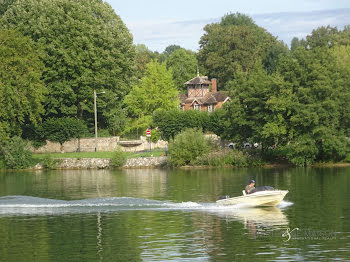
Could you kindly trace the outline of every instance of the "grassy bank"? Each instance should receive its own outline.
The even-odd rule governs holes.
[[[114,157],[115,152],[75,152],[71,153],[60,153],[38,154],[33,154],[33,158],[40,161],[49,155],[53,158],[110,158],[110,159]],[[154,150],[151,152],[125,152],[127,158],[152,157],[150,156],[157,157],[158,157],[166,154],[164,150]]]

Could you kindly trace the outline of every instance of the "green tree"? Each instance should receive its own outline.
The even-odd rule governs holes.
[[[307,46],[312,49],[318,47],[330,47],[334,46],[337,41],[337,39],[336,35],[340,35],[338,34],[339,30],[335,27],[328,26],[326,27],[322,26],[312,31],[311,35],[308,35],[306,38]]]
[[[220,88],[225,88],[227,82],[234,79],[237,71],[249,72],[255,65],[266,57],[271,47],[275,45],[279,45],[278,41],[269,33],[264,29],[258,26],[247,16],[238,13],[226,15],[222,18],[221,23],[217,23],[206,25],[204,29],[205,33],[200,40],[200,49],[198,55],[199,64],[204,67],[207,74],[211,78],[215,77],[219,79],[218,84]]]
[[[272,146],[277,146],[280,142],[284,140],[288,130],[287,121],[290,113],[293,96],[290,89],[279,75],[275,74],[270,75],[264,70],[261,64],[255,67],[249,75],[242,74],[233,81],[228,84],[233,92],[233,100],[226,106],[227,116],[221,116],[221,120],[226,128],[223,134],[223,138],[233,139],[240,142],[245,142],[249,141],[253,143],[257,142],[262,144],[263,151]]]
[[[79,139],[87,133],[87,129],[86,125],[82,120],[70,117],[65,117],[61,118],[50,118],[43,122],[41,126],[37,130],[37,136],[39,140],[47,140],[60,143],[61,147],[61,152],[63,149],[63,143],[70,140],[70,139],[77,138]]]
[[[302,39],[299,40],[297,37],[294,37],[291,42],[291,46],[290,50],[293,52],[298,48],[300,48],[298,47],[306,48],[307,42],[306,44],[306,40]]]
[[[340,87],[339,91],[341,95],[341,103],[339,107],[340,113],[340,123],[341,127],[344,131],[346,136],[349,137],[350,135],[350,117],[349,119],[350,111],[350,102],[349,104],[350,98],[350,45],[336,45],[331,51],[334,57],[335,65],[335,73],[341,75],[337,81],[337,82]]]
[[[196,74],[197,67],[198,65],[196,55],[195,53],[189,50],[182,49],[178,49],[171,53],[171,54],[167,60],[167,68],[172,70],[174,83],[179,91],[184,91],[185,87],[184,83],[189,80],[193,78]]]
[[[106,113],[105,114],[105,119],[107,119],[107,124],[109,133],[114,136],[119,135],[121,135],[125,128],[127,120],[126,114],[126,110],[117,105],[115,105],[115,107],[110,111]]]
[[[137,45],[136,46],[136,52],[135,59],[137,71],[137,78],[140,79],[145,75],[147,64],[153,60],[157,59],[158,55],[157,53],[153,52],[146,47],[147,46],[143,44],[139,44]]]
[[[326,45],[304,48],[298,47],[292,53],[281,56],[276,68],[276,72],[268,74],[262,65],[257,64],[249,73],[238,71],[234,80],[230,81],[228,85],[232,93],[232,101],[224,107],[225,113],[211,120],[219,123],[213,124],[215,132],[225,138],[240,142],[260,142],[264,154],[272,148],[277,148],[288,160],[297,165],[309,165],[316,161],[339,161],[346,157],[348,141],[345,136],[349,131],[349,110],[350,94],[347,57],[347,48]]]
[[[265,70],[270,74],[274,73],[277,70],[280,58],[289,54],[289,50],[286,44],[285,45],[283,41],[278,41],[268,49],[267,50],[262,62]]]
[[[156,61],[152,61],[147,66],[146,75],[141,80],[139,84],[134,86],[130,93],[125,97],[124,102],[129,116],[133,118],[132,123],[129,123],[129,128],[143,129],[150,126],[153,112],[159,109],[163,109],[168,110],[176,108],[179,105],[178,92],[174,84],[171,71],[167,70],[165,64],[160,64]],[[132,130],[128,129],[128,133]]]
[[[292,163],[298,166],[308,166],[312,164],[316,159],[319,152],[317,147],[313,138],[306,134],[305,135],[299,136],[295,139],[287,146],[288,150],[287,156],[291,163]]]
[[[175,51],[179,49],[182,49],[181,46],[177,45],[170,45],[166,47],[163,53],[166,57],[168,57]]]
[[[316,155],[313,159],[325,161],[333,160],[337,161],[345,157],[346,151],[346,145],[345,134],[347,131],[349,106],[350,97],[349,90],[349,84],[344,81],[344,76],[336,60],[332,54],[333,47],[326,44],[311,44],[309,49],[298,48],[293,53],[292,58],[285,58],[279,70],[286,83],[291,86],[295,99],[292,113],[289,123],[290,128],[289,135],[291,145],[301,143],[311,146],[310,138],[318,150],[312,150]],[[296,157],[293,152],[288,155],[296,159]],[[304,161],[307,165],[311,161]],[[296,147],[291,147],[292,152]],[[307,148],[307,146],[301,148]]]
[[[43,78],[49,90],[45,105],[46,117],[53,117],[72,116],[86,119],[92,123],[93,117],[93,89],[108,91],[104,98],[108,100],[108,94],[117,99],[115,103],[120,102],[129,89],[134,77],[134,57],[135,51],[132,42],[132,37],[125,25],[109,4],[99,0],[78,0],[74,1],[66,0],[39,0],[35,1],[17,0],[15,5],[11,5],[3,15],[1,22],[2,28],[15,28],[25,35],[30,37],[45,48],[45,55],[43,59],[45,66]],[[99,109],[104,110],[103,106]]]
[[[40,56],[42,55],[40,45],[36,44],[29,38],[24,36],[18,32],[10,30],[0,30],[0,112],[0,136],[2,140],[16,135],[20,137],[23,125],[28,124],[36,125],[41,120],[40,115],[43,111],[42,103],[44,100],[44,96],[46,89],[41,79],[42,76],[43,64],[40,60]]]

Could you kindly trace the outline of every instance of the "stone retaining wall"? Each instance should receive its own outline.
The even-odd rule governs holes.
[[[97,138],[97,151],[102,152],[111,152],[116,150],[119,144],[122,151],[129,152],[138,152],[148,150],[150,149],[149,141],[143,136],[140,137],[140,140],[132,141],[120,141],[120,137],[116,136],[112,137],[103,137]],[[63,152],[78,152],[80,147],[80,152],[95,152],[96,142],[95,138],[81,138],[80,140],[76,139],[73,139],[64,143],[62,149]],[[55,143],[47,141],[45,145],[37,149],[32,148],[32,153],[56,153],[61,152],[61,147],[59,143]],[[159,140],[155,143],[152,143],[152,148],[163,148],[167,145],[166,141]]]
[[[80,141],[77,139],[73,139],[64,143],[63,146],[63,152],[77,152],[80,145],[80,152],[94,152],[96,144],[95,138],[81,138]],[[115,136],[116,137],[105,137],[97,139],[97,151],[112,151],[116,150],[119,141],[119,137]],[[59,143],[54,143],[47,140],[45,145],[37,149],[31,149],[35,153],[57,153],[61,152],[61,147]]]
[[[67,158],[63,159],[59,159],[59,162],[57,166],[58,169],[106,169],[110,167],[110,159],[106,159],[88,158]]]
[[[57,169],[107,169],[111,167],[110,165],[111,159],[89,158],[63,158],[58,160]],[[167,164],[167,157],[144,157],[140,158],[129,158],[123,168],[154,168],[161,167]],[[34,169],[41,169],[42,167],[39,163]]]
[[[126,163],[123,167],[124,168],[150,168],[161,167],[167,164],[167,157],[143,157],[139,158],[132,158],[128,159]]]

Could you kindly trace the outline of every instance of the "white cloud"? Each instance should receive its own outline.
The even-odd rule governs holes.
[[[134,42],[137,44],[141,43],[146,44],[151,50],[155,50],[162,52],[168,45],[177,44],[188,49],[196,51],[199,47],[198,43],[203,33],[204,26],[209,23],[218,22],[221,18],[183,21],[171,20],[157,20],[137,21],[125,22],[134,36]],[[327,25],[336,26],[341,30],[345,25],[350,24],[350,9],[339,9],[334,10],[307,12],[279,13],[252,15],[252,17],[258,25],[263,27],[268,31],[289,45],[292,37],[304,37],[318,27]]]

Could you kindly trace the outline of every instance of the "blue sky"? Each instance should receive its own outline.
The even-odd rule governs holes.
[[[289,44],[293,36],[304,37],[319,26],[326,25],[337,26],[340,30],[346,25],[350,24],[350,0],[295,0],[291,1],[275,0],[218,0],[214,1],[204,0],[179,0],[175,1],[155,0],[131,0],[127,1],[115,0],[107,0],[128,27],[133,35],[135,44],[143,43],[152,50],[162,52],[169,44],[177,44],[183,47],[197,51],[199,47],[198,42],[203,33],[203,27],[209,23],[218,22],[223,15],[232,12],[239,12],[251,16],[258,25],[263,27],[275,36]]]

